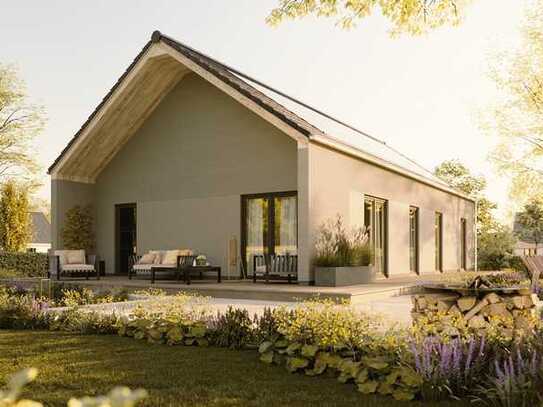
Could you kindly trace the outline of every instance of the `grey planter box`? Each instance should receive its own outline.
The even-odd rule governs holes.
[[[315,286],[321,286],[336,287],[370,283],[375,281],[375,274],[373,266],[360,266],[356,267],[315,267]]]

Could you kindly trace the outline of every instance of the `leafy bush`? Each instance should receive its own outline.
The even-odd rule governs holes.
[[[511,229],[505,226],[498,225],[492,230],[481,233],[478,237],[478,256],[477,254],[478,268],[481,270],[501,270],[507,268],[511,268],[518,265],[518,262],[513,254],[513,249],[517,240]]]
[[[334,221],[330,220],[321,225],[315,248],[316,254],[313,262],[315,266],[322,267],[368,266],[372,262],[370,245],[366,228],[355,228],[349,232],[345,228],[341,216],[338,215]]]
[[[14,274],[13,277],[46,277],[48,270],[48,256],[44,253],[33,253],[11,252],[6,252],[0,251],[0,269],[7,270]]]
[[[93,209],[91,206],[81,206],[77,205],[66,211],[66,218],[64,226],[62,229],[62,238],[65,249],[69,249],[78,250],[83,249],[88,252],[92,252],[95,246],[94,222]]]
[[[216,346],[234,349],[241,349],[253,342],[253,322],[247,310],[234,308],[233,309],[230,305],[225,313],[218,313],[212,322],[211,328],[212,332],[212,341]]]

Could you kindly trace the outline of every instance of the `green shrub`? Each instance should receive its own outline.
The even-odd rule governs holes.
[[[338,215],[334,221],[330,220],[321,225],[315,248],[316,254],[313,260],[314,265],[320,267],[366,266],[371,264],[372,259],[368,236],[366,228],[355,228],[349,232],[345,228],[341,216]]]
[[[15,277],[46,277],[48,270],[48,255],[44,253],[33,253],[11,252],[4,252],[0,251],[0,269],[8,270],[13,273]]]
[[[232,349],[241,349],[254,342],[253,339],[253,324],[251,319],[247,310],[234,308],[233,309],[230,305],[225,313],[218,313],[212,323],[212,338],[213,344],[220,347],[224,347]]]

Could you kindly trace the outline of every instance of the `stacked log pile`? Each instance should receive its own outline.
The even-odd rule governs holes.
[[[540,305],[540,301],[537,295],[532,293],[529,288],[523,288],[504,293],[500,290],[490,291],[462,290],[421,294],[412,296],[413,309],[411,314],[414,322],[424,316],[431,320],[436,320],[436,316],[456,316],[470,328],[477,330],[483,330],[488,327],[492,319],[498,319],[511,322],[509,326],[513,329],[529,329],[533,320],[533,316],[537,314]]]

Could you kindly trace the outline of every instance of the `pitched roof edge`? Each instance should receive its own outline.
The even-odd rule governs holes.
[[[472,197],[454,189],[444,182],[438,182],[392,163],[385,160],[370,153],[361,150],[331,136],[326,135],[311,135],[310,140],[318,144],[323,145],[341,153],[349,155],[368,162],[372,164],[414,180],[439,190],[456,196],[476,204],[476,199]]]
[[[71,147],[101,109],[107,102],[129,73],[134,67],[154,41],[153,40],[153,36],[159,31],[154,31],[151,41],[148,41],[142,49],[108,92],[79,129],[50,166],[47,171],[48,174],[52,174],[51,173]]]

